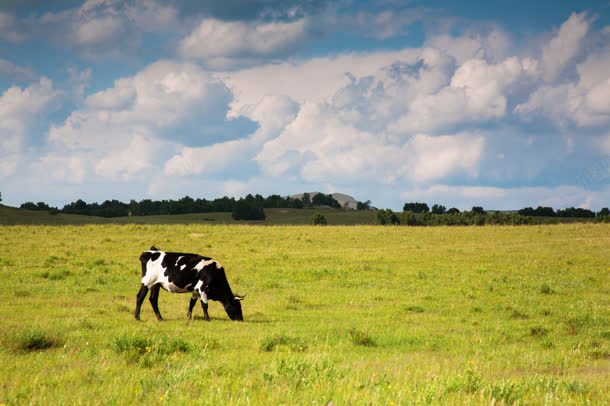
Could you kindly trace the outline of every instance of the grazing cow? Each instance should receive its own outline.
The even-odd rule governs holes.
[[[204,320],[209,321],[208,308],[208,299],[220,301],[223,305],[227,314],[231,320],[243,321],[241,301],[244,297],[233,294],[226,277],[224,269],[218,262],[210,258],[194,254],[163,252],[153,246],[150,250],[142,253],[140,259],[142,270],[141,287],[137,295],[135,314],[136,320],[140,320],[140,314],[141,306],[149,290],[151,291],[149,301],[158,320],[162,320],[158,305],[158,299],[160,288],[172,293],[179,293],[192,292],[187,317],[191,318],[193,309],[198,299],[200,299],[204,314]]]

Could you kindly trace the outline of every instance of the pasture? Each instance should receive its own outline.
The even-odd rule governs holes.
[[[119,225],[47,226],[0,226],[0,315],[3,327],[0,334],[0,404],[106,403],[201,404],[426,404],[430,403],[535,404],[606,404],[610,392],[610,224],[583,224],[507,227],[431,227],[327,226],[167,225],[129,224]],[[161,292],[159,305],[166,322],[157,322],[147,299],[144,303],[141,322],[134,321],[133,312],[140,279],[139,254],[154,244],[167,251],[193,252],[213,257],[223,264],[234,292],[247,295],[243,303],[245,323],[231,322],[218,302],[210,302],[211,322],[203,322],[200,305],[195,308],[196,320],[185,320],[190,295]]]

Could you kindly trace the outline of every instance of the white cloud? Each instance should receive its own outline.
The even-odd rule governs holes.
[[[258,62],[263,58],[282,56],[294,52],[307,37],[307,19],[301,19],[291,22],[273,22],[269,23],[255,22],[226,21],[210,18],[206,18],[186,37],[179,43],[179,52],[184,57],[198,59],[207,66],[218,69],[224,69],[247,65]]]
[[[126,2],[119,0],[88,0],[79,7],[64,10],[57,12],[49,12],[39,17],[33,17],[29,19],[31,36],[44,36],[42,40],[50,39],[57,45],[61,47],[70,47],[76,49],[85,57],[92,60],[115,59],[134,56],[139,52],[143,33],[163,33],[180,32],[183,28],[179,21],[177,10],[171,6],[164,5],[155,0],[137,0],[130,2]]]
[[[550,82],[556,80],[566,66],[580,51],[582,47],[582,43],[589,29],[590,23],[585,12],[580,13],[573,13],[568,20],[563,23],[557,33],[547,45],[542,49],[542,61],[544,68],[544,79]]]
[[[410,105],[408,113],[391,126],[391,130],[396,133],[418,131],[430,132],[440,130],[461,123],[483,122],[503,117],[507,114],[507,98],[510,87],[518,81],[524,75],[530,74],[536,71],[536,64],[534,60],[512,57],[496,64],[491,64],[479,59],[468,60],[456,70],[449,85],[435,93],[418,95]]]
[[[330,181],[336,184],[358,181],[393,183],[400,179],[406,179],[416,182],[425,182],[446,176],[452,176],[458,173],[476,177],[478,164],[483,152],[484,142],[482,136],[466,134],[434,137],[420,134],[410,138],[405,142],[396,142],[381,134],[374,134],[359,130],[338,118],[329,106],[308,103],[303,106],[294,121],[287,126],[280,136],[265,143],[256,158],[264,172],[272,176],[299,176],[306,181],[315,183]]]
[[[186,176],[204,173],[209,174],[221,171],[233,165],[239,165],[241,160],[248,157],[252,154],[253,144],[250,140],[235,140],[204,147],[194,148],[184,147],[180,149],[179,153],[167,161],[164,168],[164,172],[168,175]]]
[[[249,118],[259,123],[259,128],[247,138],[225,142],[203,147],[196,148],[182,147],[178,153],[165,163],[164,172],[168,175],[197,175],[203,173],[214,173],[251,161],[264,142],[278,135],[283,128],[294,119],[298,107],[296,103],[289,98],[278,96],[270,96],[263,98],[256,106],[244,106],[239,114]]]
[[[53,83],[43,76],[39,81],[23,89],[17,86],[13,86],[6,90],[0,97],[0,176],[8,176],[15,172],[21,156],[25,138],[33,124],[43,115],[54,108],[53,104],[61,94],[53,87]]]
[[[88,168],[90,159],[95,159],[89,154],[80,155],[66,154],[61,154],[52,152],[43,156],[37,161],[32,164],[32,172],[38,175],[39,178],[52,179],[55,181],[82,184],[89,174]]]
[[[418,49],[406,49],[399,51],[356,53],[348,53],[330,57],[319,57],[293,63],[286,62],[236,71],[222,76],[225,82],[235,95],[235,100],[232,106],[231,112],[239,112],[242,106],[255,105],[264,97],[270,95],[288,96],[300,104],[306,102],[320,102],[332,97],[338,90],[350,82],[347,72],[356,77],[361,77],[374,74],[379,74],[381,70],[399,61],[409,65],[417,62],[422,51]]]
[[[112,88],[93,94],[86,98],[82,109],[74,111],[63,124],[50,129],[48,138],[56,149],[82,155],[92,154],[96,157],[94,172],[104,177],[128,178],[161,164],[157,160],[177,149],[176,141],[163,141],[164,137],[172,139],[171,129],[195,116],[204,121],[210,114],[216,114],[216,103],[228,103],[228,92],[224,85],[195,64],[170,61],[159,61],[148,66],[136,75],[117,80]]]
[[[531,117],[537,113],[549,117],[557,126],[566,127],[572,124],[581,127],[590,127],[607,125],[610,121],[610,72],[607,68],[610,64],[610,51],[591,55],[576,67],[579,81],[563,83],[555,86],[549,85],[544,85],[532,92],[527,101],[516,106],[515,111],[526,117]]]
[[[428,47],[440,50],[454,58],[457,64],[460,65],[471,59],[482,59],[494,62],[498,62],[506,58],[512,41],[509,35],[501,29],[497,27],[486,33],[469,32],[462,36],[456,37],[446,34],[436,35],[424,43]]]
[[[128,179],[143,170],[151,168],[159,150],[166,147],[165,143],[157,139],[153,139],[144,135],[134,134],[126,148],[104,157],[95,165],[95,172],[103,177]]]

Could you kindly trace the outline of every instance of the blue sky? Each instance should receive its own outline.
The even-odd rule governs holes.
[[[8,0],[0,3],[0,190],[5,204],[16,205],[26,201],[43,201],[60,206],[80,198],[87,200],[198,197],[241,196],[251,193],[286,195],[305,191],[344,192],[380,207],[401,208],[404,201],[423,201],[466,209],[478,204],[494,210],[542,205],[598,208],[610,206],[610,1],[349,1],[219,1],[105,0],[45,2]]]

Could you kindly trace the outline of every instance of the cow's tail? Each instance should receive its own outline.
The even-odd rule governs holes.
[[[141,265],[141,269],[142,277],[144,277],[146,273],[147,264],[149,260],[154,254],[148,251],[146,251],[141,254],[139,258]]]

